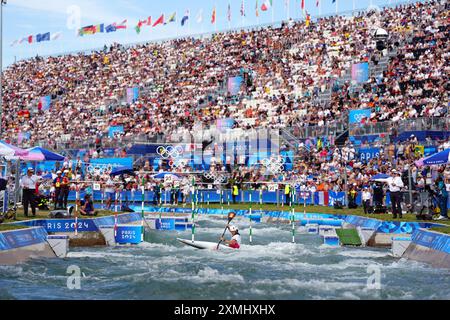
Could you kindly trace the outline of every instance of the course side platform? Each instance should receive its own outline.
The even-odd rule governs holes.
[[[406,258],[431,264],[433,267],[446,268],[450,269],[450,235],[440,233],[429,230],[420,229],[414,231],[411,238],[411,242],[403,254],[402,257]]]
[[[23,262],[32,258],[45,258],[66,257],[68,246],[68,236],[49,236],[43,227],[32,227],[26,229],[6,231],[0,233],[0,265],[11,265]]]

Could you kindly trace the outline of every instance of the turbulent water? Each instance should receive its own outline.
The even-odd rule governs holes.
[[[146,237],[151,241],[140,246],[81,248],[72,248],[66,259],[51,259],[33,260],[17,266],[0,266],[0,299],[228,299],[232,300],[241,299],[450,299],[450,271],[407,260],[393,258],[388,250],[368,248],[332,248],[323,245],[319,235],[297,234],[295,244],[291,244],[291,232],[288,225],[266,224],[253,224],[253,245],[248,244],[248,221],[236,220],[244,245],[239,251],[227,252],[217,252],[195,249],[178,243],[177,237],[190,239],[190,231],[182,232],[154,231]],[[196,233],[196,240],[216,241],[223,230],[224,220],[210,217],[201,217]],[[68,289],[67,283],[74,283],[67,270],[70,265],[77,265],[81,271],[80,289]],[[379,273],[381,289],[377,289],[373,283]]]

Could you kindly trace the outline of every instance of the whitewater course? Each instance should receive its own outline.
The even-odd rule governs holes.
[[[228,221],[231,210],[196,208],[181,208],[132,206],[134,212],[89,219],[51,219],[14,222],[30,228],[0,232],[0,299],[240,299],[450,299],[450,236],[429,230],[433,223],[386,221],[347,215],[312,214],[292,211],[289,207],[279,208],[284,211],[235,210],[236,215],[231,223],[237,226],[242,237],[242,247],[237,250],[214,245],[202,250],[196,247],[208,247],[208,243],[217,243]]]

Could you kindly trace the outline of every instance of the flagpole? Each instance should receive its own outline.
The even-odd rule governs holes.
[[[188,10],[188,35],[192,34],[191,33],[191,28],[190,19],[191,21],[190,16],[190,10]]]
[[[323,1],[319,0],[319,16],[323,15],[322,14],[322,2]]]
[[[272,2],[272,24],[274,24],[274,6]]]
[[[244,0],[242,0],[241,7],[241,28],[245,27],[244,26],[244,13],[245,11],[244,6],[245,8]]]
[[[355,8],[355,0],[352,1],[353,14],[354,16]],[[371,0],[371,4],[372,6],[372,2]]]
[[[335,9],[336,11],[336,16],[338,13],[338,0],[336,0],[335,4],[336,3]]]
[[[215,22],[214,24],[216,34],[217,32],[217,22],[218,18],[217,9],[217,1],[215,4]]]
[[[290,16],[290,0],[287,0],[287,19],[289,22]]]

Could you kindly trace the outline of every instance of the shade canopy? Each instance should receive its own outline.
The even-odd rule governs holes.
[[[110,176],[115,176],[125,174],[135,175],[134,171],[132,166],[121,166],[113,168],[110,174]]]
[[[10,158],[26,156],[30,153],[27,150],[11,145],[5,142],[0,140],[0,156],[7,157],[12,157]]]
[[[161,172],[152,176],[154,177],[152,178],[157,179],[165,179],[167,175],[169,178],[170,176],[173,180],[177,180],[180,179],[180,176],[171,172]]]
[[[64,161],[65,157],[61,155],[48,150],[40,147],[34,147],[26,150],[29,152],[29,155],[34,155],[34,156],[42,158],[42,160],[51,161]]]
[[[450,163],[450,149],[446,149],[442,151],[416,161],[415,164],[418,166],[422,166],[441,165]]]

